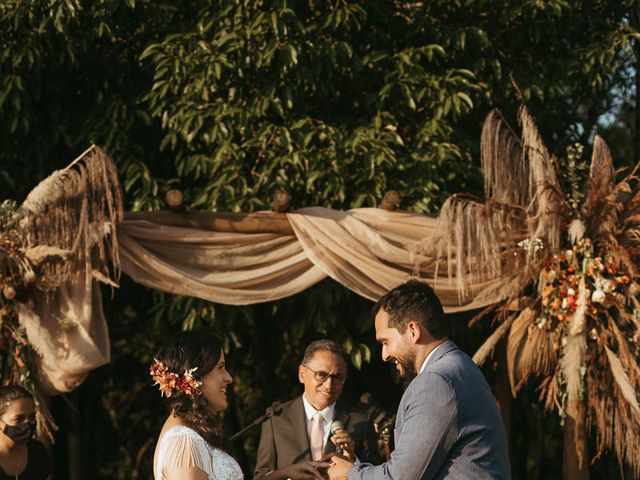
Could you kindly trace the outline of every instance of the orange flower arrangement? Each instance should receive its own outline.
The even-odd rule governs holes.
[[[197,367],[185,370],[182,375],[172,372],[160,361],[154,358],[154,362],[150,367],[150,374],[155,383],[153,385],[158,385],[162,396],[171,397],[174,393],[181,394],[192,395],[201,393],[199,388],[203,383],[193,377],[193,372],[197,371]]]

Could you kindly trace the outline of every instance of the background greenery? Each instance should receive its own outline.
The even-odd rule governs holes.
[[[516,82],[550,149],[561,157],[572,142],[589,143],[596,129],[610,144],[618,167],[638,159],[636,91],[638,52],[638,5],[632,0],[433,0],[426,2],[381,1],[137,0],[2,0],[0,8],[0,197],[21,200],[38,181],[70,161],[92,143],[104,145],[117,163],[129,210],[163,210],[166,190],[180,187],[191,210],[248,211],[268,208],[276,188],[286,188],[297,207],[319,205],[340,209],[377,205],[386,189],[398,189],[405,209],[434,213],[449,194],[461,191],[482,193],[477,151],[482,121],[490,108],[498,106],[511,119],[520,103],[511,80]],[[391,372],[380,364],[368,314],[371,304],[328,280],[298,296],[273,303],[237,308],[148,291],[125,278],[112,301],[105,301],[113,348],[113,363],[97,370],[75,393],[52,400],[61,429],[54,452],[57,478],[149,478],[155,438],[164,414],[145,373],[153,355],[165,339],[180,328],[208,328],[225,337],[235,378],[234,398],[224,420],[227,431],[234,432],[260,414],[268,404],[300,392],[294,371],[307,341],[326,335],[341,341],[351,354],[353,371],[346,394],[354,399],[366,390],[392,412],[400,394]],[[526,391],[513,403],[513,478],[559,478],[561,469],[559,419],[538,409],[535,392]],[[487,334],[487,326],[466,327],[467,316],[451,317],[457,328],[456,340],[470,353]],[[254,433],[234,446],[246,472],[250,472],[257,439]],[[594,465],[593,474],[610,476],[618,467],[606,456]]]

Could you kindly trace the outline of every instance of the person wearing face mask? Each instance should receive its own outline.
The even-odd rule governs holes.
[[[154,480],[243,480],[243,474],[236,460],[224,450],[216,414],[227,408],[227,389],[233,381],[225,366],[225,358],[221,342],[217,337],[203,332],[182,332],[167,343],[158,354],[150,368],[150,373],[166,402],[169,414],[161,430],[154,454]]]
[[[33,438],[36,430],[36,417],[35,404],[30,393],[22,387],[15,385],[0,387],[0,479],[35,480],[45,480],[51,472],[51,463],[49,455],[44,445]]]
[[[340,450],[349,458],[376,463],[380,461],[372,419],[362,410],[339,401],[347,376],[347,364],[344,351],[332,340],[325,339],[312,342],[306,349],[301,363],[298,367],[298,378],[304,387],[303,395],[283,404],[279,414],[274,414],[270,419],[263,423],[253,480],[301,480],[322,479],[325,470],[330,464],[323,460],[326,455]],[[342,428],[336,430],[334,421],[340,422]]]

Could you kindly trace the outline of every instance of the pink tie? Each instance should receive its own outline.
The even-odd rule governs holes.
[[[321,413],[317,412],[311,420],[310,445],[312,460],[315,461],[319,460],[323,454],[323,444],[324,436],[323,417]]]

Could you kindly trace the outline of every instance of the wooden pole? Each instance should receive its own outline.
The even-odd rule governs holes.
[[[181,191],[177,189],[172,189],[167,192],[165,197],[167,205],[171,211],[175,211],[175,212],[183,210],[183,195]]]
[[[586,434],[585,430],[576,431],[576,424],[582,425],[584,430],[586,411],[584,403],[580,401],[572,401],[567,405],[564,429],[563,456],[563,480],[589,480],[589,461]]]
[[[395,210],[399,207],[400,203],[400,197],[397,191],[393,190],[388,190],[390,191],[385,192],[384,196],[379,208],[391,211]]]
[[[253,233],[272,233],[282,235],[295,235],[285,213],[264,212],[248,213],[214,212],[200,212],[178,213],[166,211],[160,212],[125,212],[125,220],[144,220],[160,224],[179,227],[192,228],[222,232]]]
[[[291,205],[291,197],[287,191],[283,190],[279,190],[275,193],[272,205],[272,209],[276,212],[280,213],[284,213],[288,211]]]

